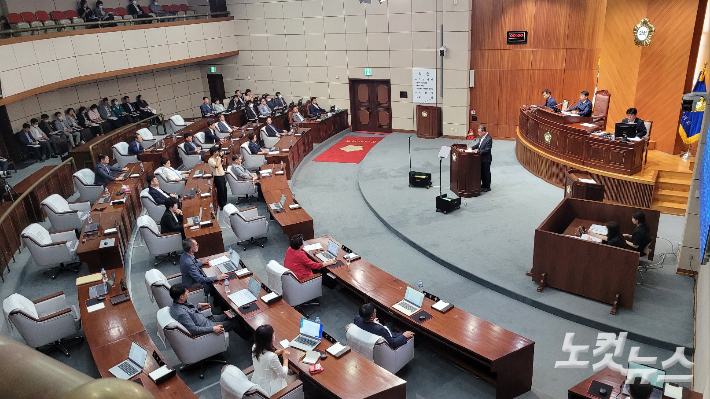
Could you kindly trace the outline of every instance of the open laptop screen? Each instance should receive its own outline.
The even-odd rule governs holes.
[[[424,296],[424,294],[416,290],[411,287],[407,287],[407,288],[404,299],[416,306],[421,307],[423,302]]]
[[[231,260],[234,266],[238,268],[240,263],[240,255],[236,252],[238,251],[232,251]]]
[[[329,239],[327,250],[330,253],[334,256],[337,256],[338,254],[338,246],[334,241],[330,240]]]
[[[129,359],[141,368],[144,367],[145,362],[147,354],[147,351],[133,341],[129,354]]]
[[[665,376],[665,371],[651,367],[646,365],[629,362],[628,367],[627,381],[633,381],[636,377],[640,377],[644,380],[647,379],[650,385],[662,390],[664,389],[664,383],[657,380],[659,376]]]
[[[258,280],[253,277],[251,277],[249,281],[248,289],[250,293],[251,293],[255,296],[254,297],[258,298],[260,293],[261,285]]]
[[[305,318],[302,318],[301,322],[300,333],[316,338],[322,338],[322,324],[315,322]]]

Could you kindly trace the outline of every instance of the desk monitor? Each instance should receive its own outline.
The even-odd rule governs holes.
[[[659,376],[665,376],[665,371],[646,365],[629,362],[628,365],[627,381],[633,381],[636,377],[640,377],[644,380],[648,380],[648,383],[654,387],[663,390],[664,388],[664,382],[659,381]]]
[[[616,122],[615,126],[615,130],[614,137],[616,139],[634,137],[636,136],[636,124]]]

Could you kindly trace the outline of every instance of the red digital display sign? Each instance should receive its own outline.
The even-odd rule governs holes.
[[[523,44],[527,43],[527,31],[508,31],[507,34],[507,44]]]

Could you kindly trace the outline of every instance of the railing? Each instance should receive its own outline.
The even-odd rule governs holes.
[[[20,236],[23,229],[33,222],[29,216],[35,207],[39,207],[39,203],[54,192],[50,192],[52,188],[60,191],[55,184],[54,188],[48,181],[61,173],[67,166],[70,162],[73,171],[77,170],[73,159],[71,157],[55,167],[48,173],[36,181],[28,188],[8,206],[6,207],[4,203],[0,205],[2,212],[0,215],[0,248],[0,278],[4,282],[3,274],[7,268],[10,272],[9,263],[11,258],[14,262],[14,254],[21,246]],[[35,195],[35,190],[39,189],[46,189],[49,187],[50,189],[42,192],[41,195]],[[69,178],[71,182],[71,172]]]
[[[157,23],[164,22],[192,20],[203,18],[215,18],[228,17],[230,13],[227,11],[223,12],[177,15],[169,15],[160,17],[154,16],[147,18],[135,18],[105,21],[103,20],[88,22],[65,24],[58,24],[56,20],[54,25],[33,27],[17,29],[0,30],[0,35],[2,38],[27,36],[20,33],[31,33],[31,35],[46,33],[50,31],[62,32],[76,30],[83,30],[87,28],[101,28],[119,26],[137,25],[156,22]]]

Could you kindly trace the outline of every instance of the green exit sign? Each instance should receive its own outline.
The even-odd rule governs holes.
[[[365,76],[372,76],[372,70],[370,68],[366,68],[365,71]]]
[[[213,66],[211,67],[210,68],[210,73],[215,73],[217,72],[217,68]]]

